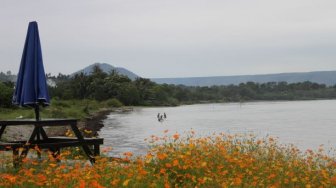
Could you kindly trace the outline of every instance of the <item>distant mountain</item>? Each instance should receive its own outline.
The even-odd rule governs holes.
[[[70,75],[74,75],[82,72],[87,75],[91,74],[92,71],[95,66],[99,66],[105,73],[109,73],[113,70],[114,70],[119,74],[124,75],[128,77],[133,80],[134,80],[139,77],[139,76],[132,72],[124,68],[120,67],[115,67],[109,64],[105,63],[95,63],[93,64],[88,66],[83,69],[76,72]]]
[[[174,78],[152,78],[151,80],[157,83],[163,83],[179,85],[179,84],[189,86],[202,86],[223,85],[231,85],[229,84],[237,85],[241,83],[245,83],[250,81],[260,83],[275,82],[279,82],[284,81],[288,83],[292,83],[308,81],[321,84],[332,85],[336,85],[336,71],[317,71],[315,72],[293,73],[266,74],[260,75],[250,75],[228,76],[202,77],[196,77]]]

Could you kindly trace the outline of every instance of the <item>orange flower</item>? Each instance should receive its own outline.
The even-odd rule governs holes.
[[[330,179],[332,184],[332,185],[336,185],[336,176],[334,176]]]
[[[164,187],[165,188],[170,188],[170,184],[167,182],[165,182]]]
[[[38,174],[36,178],[37,178],[38,181],[35,182],[36,185],[41,186],[45,185],[46,181],[46,177],[44,175]]]
[[[104,153],[108,153],[106,152],[112,151],[112,147],[106,147],[102,149],[103,154]]]
[[[227,173],[228,175],[228,170],[226,170],[220,173],[225,176]]]
[[[85,188],[86,184],[84,180],[80,180],[79,185],[78,187],[81,188]]]
[[[178,166],[179,164],[179,162],[176,158],[173,162],[173,166]]]
[[[130,179],[128,179],[123,182],[123,186],[128,186]]]
[[[140,170],[139,173],[144,176],[148,174],[148,172],[144,170]]]
[[[234,180],[234,185],[241,185],[242,181],[243,180],[239,177],[236,177]]]
[[[125,152],[123,155],[127,157],[132,157],[133,155],[133,153],[131,152]]]
[[[180,135],[177,133],[176,132],[173,136],[173,137],[175,140],[179,139]]]
[[[205,178],[198,178],[197,180],[200,184],[204,184],[206,180]]]
[[[173,166],[169,163],[167,163],[164,165],[168,168],[171,168]]]
[[[105,187],[101,185],[95,180],[93,180],[91,184],[92,184],[92,187],[97,188],[103,188]]]
[[[157,155],[158,159],[163,160],[166,158],[167,158],[167,154],[165,153],[157,153]]]
[[[113,179],[115,180],[111,181],[111,185],[114,186],[115,186],[121,181],[118,179]]]
[[[268,177],[268,179],[272,179],[277,176],[274,174],[270,174]]]
[[[0,159],[0,187],[23,187],[28,184],[34,187],[61,187],[65,185],[82,188],[89,187],[141,187],[186,187],[195,186],[200,187],[207,183],[209,187],[239,187],[244,185],[255,187],[279,187],[281,182],[283,187],[294,187],[298,185],[308,188],[317,187],[336,187],[336,174],[333,170],[336,166],[335,158],[323,153],[319,153],[309,150],[301,155],[299,150],[293,146],[287,147],[277,147],[277,138],[271,141],[267,138],[258,140],[254,137],[231,135],[212,136],[199,138],[188,133],[185,139],[177,133],[163,136],[166,140],[152,135],[154,140],[158,140],[158,144],[152,141],[153,145],[145,155],[131,158],[134,154],[126,151],[121,159],[112,160],[108,157],[97,157],[94,167],[83,161],[58,164],[53,160],[53,156],[49,154],[50,160],[39,161],[31,158],[25,158],[25,163],[17,170],[11,170],[11,159],[6,159],[7,154],[0,153],[4,157]],[[61,154],[61,158],[71,159],[72,150],[64,150]]]
[[[163,174],[165,174],[166,170],[164,169],[160,169],[160,173]]]
[[[15,176],[8,174],[6,174],[2,176],[2,178],[7,180],[11,183],[15,183],[17,178]]]

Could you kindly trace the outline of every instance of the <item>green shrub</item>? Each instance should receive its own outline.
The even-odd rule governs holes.
[[[66,113],[60,108],[51,108],[50,111],[50,117],[53,118],[62,118],[66,117]]]
[[[120,107],[124,105],[117,99],[113,98],[108,100],[107,99],[106,103],[108,107]]]
[[[69,108],[70,106],[67,102],[60,100],[54,99],[51,101],[51,105],[55,107],[62,107]]]
[[[12,106],[12,102],[13,90],[10,86],[11,85],[0,82],[0,107],[3,107],[8,108]]]
[[[81,113],[77,111],[72,110],[67,112],[67,116],[65,117],[70,118],[80,118],[81,117]]]

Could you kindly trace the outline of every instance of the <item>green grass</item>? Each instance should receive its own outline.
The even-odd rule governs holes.
[[[111,107],[105,102],[100,102],[92,100],[51,100],[50,106],[46,107],[40,107],[41,115],[40,113],[41,118],[70,118],[83,119],[90,114],[98,111],[102,108]],[[28,108],[19,107],[15,108],[0,108],[0,120],[11,119],[15,119],[21,117],[24,119],[30,119],[35,117],[34,110],[33,108]]]
[[[33,109],[19,108],[12,109],[4,108],[0,108],[0,118],[1,120],[10,119],[14,119],[21,116],[24,118],[28,118],[29,119],[34,117],[34,111]]]

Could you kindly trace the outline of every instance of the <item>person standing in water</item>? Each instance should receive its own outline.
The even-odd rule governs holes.
[[[159,113],[158,112],[157,117],[158,121],[160,122],[164,119],[162,117],[164,116],[162,115]]]
[[[165,111],[164,113],[164,117],[166,120],[167,117]]]

